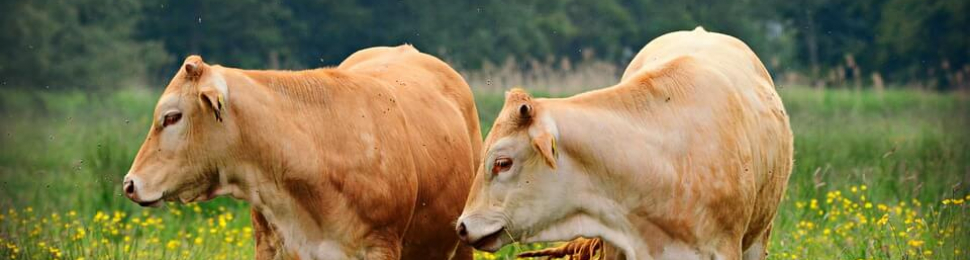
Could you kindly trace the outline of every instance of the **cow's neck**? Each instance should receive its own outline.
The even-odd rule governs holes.
[[[642,117],[658,117],[658,113],[665,113],[669,112],[666,107],[683,100],[694,93],[694,88],[689,85],[670,83],[676,79],[668,75],[679,71],[666,69],[664,73],[649,73],[629,78],[615,85],[586,92],[568,98],[569,102],[586,106],[608,109],[613,112],[622,112],[629,115],[636,115]]]
[[[631,259],[651,259],[672,246],[679,246],[691,240],[691,233],[683,231],[684,225],[675,216],[673,194],[678,192],[677,177],[670,174],[669,165],[662,163],[668,161],[663,153],[664,149],[663,136],[646,129],[629,125],[629,115],[621,113],[611,114],[606,110],[597,110],[564,100],[548,100],[546,104],[555,108],[548,110],[557,125],[562,154],[582,180],[577,186],[586,186],[575,199],[582,202],[579,206],[589,219],[585,222],[598,224],[585,226],[602,229],[597,235],[620,249]],[[660,163],[645,168],[641,161],[652,159]],[[642,194],[648,191],[646,196],[632,197],[629,194]],[[644,138],[656,134],[656,138]]]
[[[309,106],[326,97],[325,93],[310,93],[314,91],[327,91],[323,81],[326,75],[309,76],[301,82],[296,76],[299,72],[247,72],[234,74],[235,78],[227,76],[231,88],[229,116],[240,132],[240,144],[233,152],[233,162],[226,163],[219,171],[222,193],[250,203],[282,234],[287,248],[297,248],[301,256],[312,258],[323,256],[336,259],[347,258],[346,250],[357,245],[347,242],[354,231],[323,230],[334,225],[322,225],[329,221],[351,223],[355,220],[329,219],[335,215],[323,215],[319,209],[329,207],[320,203],[307,203],[326,201],[320,198],[330,196],[319,174],[324,174],[318,145],[312,134],[302,127],[294,127],[293,122],[304,120],[320,120],[320,118],[311,118],[302,112],[309,111]],[[313,249],[317,251],[306,252],[302,249]],[[320,234],[339,234],[332,237]]]
[[[227,181],[244,194],[233,194],[255,204],[254,192],[274,192],[281,191],[285,180],[293,180],[310,179],[307,175],[319,169],[317,148],[311,133],[293,123],[311,119],[299,110],[308,110],[321,111],[317,109],[308,109],[307,100],[294,100],[300,97],[304,99],[315,98],[325,98],[328,87],[322,82],[327,75],[308,76],[299,81],[300,75],[310,75],[312,71],[259,71],[233,70],[226,73],[225,77],[229,83],[231,93],[228,107],[230,111],[226,121],[235,125],[239,133],[239,141],[232,153],[233,162],[227,163],[232,170],[228,170],[221,179]],[[327,118],[313,118],[318,121]],[[317,86],[310,83],[318,82]]]
[[[246,70],[240,71],[243,75],[255,83],[267,94],[272,94],[279,102],[283,102],[287,104],[314,103],[320,103],[332,95],[328,94],[336,88],[346,87],[345,80],[340,80],[347,77],[341,72],[333,69],[323,68],[321,69],[299,71],[276,71],[254,70]]]

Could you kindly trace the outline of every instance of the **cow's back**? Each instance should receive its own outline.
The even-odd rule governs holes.
[[[748,46],[734,37],[705,31],[699,27],[693,31],[673,32],[660,37],[646,45],[634,59],[623,75],[621,83],[629,88],[651,88],[649,93],[661,96],[663,110],[647,111],[649,120],[638,120],[650,124],[666,124],[670,133],[684,133],[683,153],[689,157],[687,165],[676,165],[677,169],[695,171],[691,176],[705,176],[694,184],[693,191],[704,191],[710,211],[721,216],[708,215],[716,222],[741,228],[744,237],[742,249],[747,248],[769,230],[792,168],[793,141],[787,115],[769,74],[760,60]]]
[[[337,68],[370,76],[385,83],[394,95],[386,98],[394,99],[406,116],[412,154],[416,163],[419,187],[415,210],[410,228],[405,238],[404,259],[445,259],[448,255],[435,255],[435,248],[459,249],[457,259],[470,258],[470,248],[458,245],[458,239],[453,230],[453,224],[462,210],[481,152],[481,136],[477,112],[470,88],[457,72],[438,59],[419,52],[409,45],[395,47],[379,47],[362,50],[351,56]]]

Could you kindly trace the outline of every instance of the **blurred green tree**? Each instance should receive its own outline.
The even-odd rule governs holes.
[[[194,54],[202,56],[207,62],[245,68],[279,68],[285,65],[292,67],[300,62],[295,60],[292,45],[298,40],[284,32],[293,25],[292,12],[277,1],[244,0],[190,1],[174,1],[152,0],[145,2],[145,20],[140,25],[140,38],[147,41],[158,39],[163,42],[166,52],[174,58],[168,65],[173,68],[179,65],[183,58]],[[173,73],[174,69],[164,70],[155,76],[168,77]]]
[[[14,0],[0,2],[0,75],[1,87],[32,88],[44,88],[81,87],[96,88],[139,83],[145,81],[144,75],[165,61],[167,56],[158,41],[142,41],[134,39],[135,28],[142,18],[140,2],[119,0],[82,0],[70,1],[48,0]]]
[[[851,56],[863,75],[876,72],[897,83],[930,82],[939,89],[950,89],[956,74],[963,70],[963,75],[970,77],[970,40],[970,19],[965,14],[970,12],[970,2],[964,1],[930,0],[893,0],[889,1],[871,0],[797,0],[774,2],[772,8],[780,13],[786,27],[795,30],[798,40],[795,45],[797,55],[795,64],[806,67],[810,74],[820,78],[825,71],[837,70],[850,63],[847,57]]]
[[[910,81],[918,79],[935,79],[939,81],[939,88],[950,88],[955,81],[953,74],[959,73],[970,80],[970,16],[970,1],[916,0],[891,0],[886,3],[880,14],[883,19],[874,30],[878,33],[874,37],[876,52],[873,56],[873,66],[884,70],[893,81]]]

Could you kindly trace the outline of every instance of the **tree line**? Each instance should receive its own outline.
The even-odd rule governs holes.
[[[837,75],[868,79],[877,74],[896,85],[930,81],[933,88],[948,89],[970,78],[969,1],[961,0],[795,0],[791,1],[613,0],[519,0],[475,1],[422,0],[379,1],[375,0],[201,0],[197,1],[133,0],[13,0],[0,2],[0,81],[3,87],[32,88],[36,87],[103,88],[168,79],[184,56],[198,53],[208,61],[234,67],[296,69],[334,65],[358,49],[378,45],[413,44],[423,51],[438,55],[456,67],[471,70],[509,60],[592,59],[624,64],[646,43],[663,33],[702,26],[711,31],[732,34],[748,43],[776,75],[794,72],[815,80]]]

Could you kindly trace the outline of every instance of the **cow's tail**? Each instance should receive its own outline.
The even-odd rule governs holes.
[[[518,258],[535,257],[563,258],[568,257],[572,260],[582,260],[603,259],[602,255],[603,241],[597,238],[591,239],[579,238],[558,247],[546,249],[525,252],[517,254]],[[596,258],[599,252],[600,257]]]

